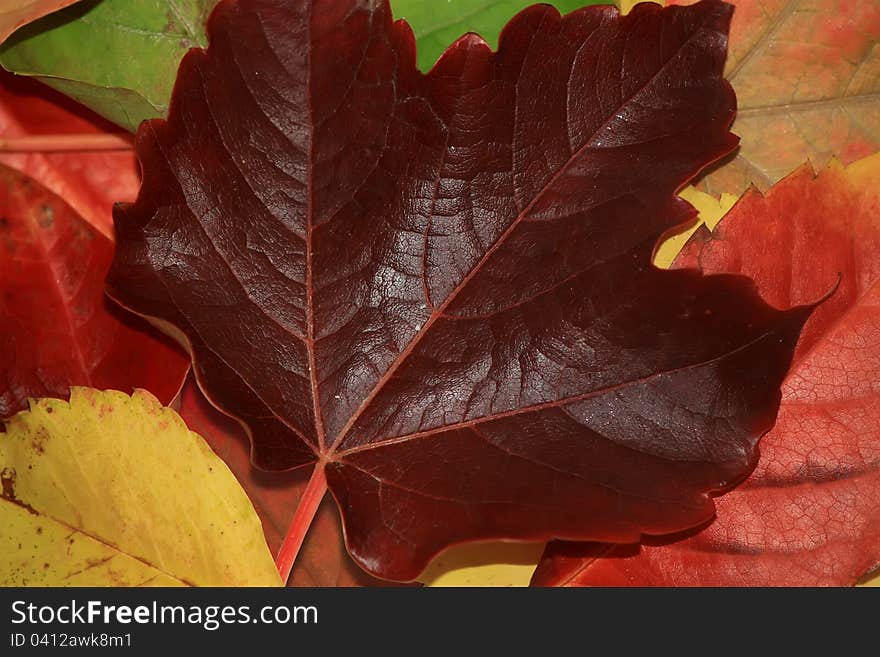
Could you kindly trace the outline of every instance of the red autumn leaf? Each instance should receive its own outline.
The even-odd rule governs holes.
[[[717,585],[782,586],[851,585],[880,562],[880,278],[880,197],[876,188],[880,159],[877,155],[845,170],[836,164],[816,177],[806,166],[774,187],[765,198],[753,190],[742,199],[711,236],[702,228],[678,259],[676,266],[699,266],[706,272],[740,272],[755,279],[763,296],[778,307],[789,307],[820,296],[841,273],[839,291],[814,314],[804,328],[791,370],[786,379],[777,424],[761,441],[761,460],[749,481],[716,501],[718,517],[709,527],[683,541],[611,549],[595,545],[551,545],[536,573],[535,585]]]
[[[129,392],[135,388],[145,388],[167,403],[177,394],[188,367],[186,355],[143,321],[122,310],[103,296],[104,279],[113,257],[113,243],[76,214],[64,201],[21,173],[0,164],[0,419],[27,408],[27,397],[67,397],[71,385],[116,389]]]
[[[181,391],[179,413],[190,429],[201,435],[229,467],[250,498],[261,520],[269,549],[274,555],[278,551],[304,489],[308,473],[302,470],[287,472],[267,472],[256,470],[251,464],[248,438],[242,426],[213,407],[200,392],[191,375]],[[388,585],[370,577],[351,560],[345,550],[337,511],[329,498],[324,500],[298,558],[296,569],[288,582],[289,586],[322,586],[327,587]]]
[[[348,550],[365,569],[384,578],[410,580],[444,546],[468,540],[564,537],[625,542],[695,526],[714,513],[710,494],[738,483],[754,465],[754,443],[774,422],[780,383],[809,306],[781,313],[762,303],[747,278],[658,271],[649,264],[657,237],[694,215],[673,193],[707,163],[730,151],[737,141],[727,130],[734,112],[734,94],[721,76],[731,7],[713,0],[685,9],[643,5],[624,18],[612,7],[592,7],[562,17],[550,6],[534,6],[515,17],[502,33],[497,55],[473,34],[456,41],[427,76],[416,71],[413,34],[404,22],[392,23],[387,2],[256,0],[221,3],[209,22],[210,49],[188,53],[179,71],[168,120],[142,125],[137,144],[145,179],[137,202],[115,213],[119,246],[107,289],[126,307],[162,322],[190,347],[198,379],[212,401],[248,425],[256,466],[278,471],[316,463],[311,500],[319,500],[324,473],[343,516]],[[297,537],[308,524],[310,506],[304,504],[288,536]]]
[[[112,205],[119,201],[129,201],[135,198],[139,184],[138,168],[134,152],[128,151],[82,152],[0,152],[0,162],[23,172],[65,200],[80,216],[112,240]],[[97,135],[118,130],[110,124],[62,95],[30,79],[14,76],[0,69],[0,144],[8,139],[40,135]]]

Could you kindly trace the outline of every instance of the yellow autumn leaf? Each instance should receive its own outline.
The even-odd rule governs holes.
[[[487,543],[466,544],[452,547],[439,554],[424,571],[420,579],[425,585],[433,587],[528,587],[532,575],[544,549],[544,543],[491,542]]]
[[[189,431],[180,417],[145,391],[136,391],[132,397],[120,392],[72,388],[70,403],[49,398],[30,402],[30,408],[8,420],[5,434],[0,433],[0,475],[2,482],[0,508],[0,585],[13,586],[277,586],[281,584],[255,511],[233,475],[199,435]]]
[[[876,587],[880,588],[880,575],[877,575],[857,585],[863,587]]]
[[[692,234],[702,225],[706,225],[712,231],[727,212],[731,209],[738,199],[736,195],[725,193],[721,195],[720,199],[699,190],[692,186],[688,186],[680,192],[679,196],[687,201],[697,209],[699,214],[697,222],[683,231],[673,235],[664,240],[655,253],[654,258],[654,264],[661,268],[669,268]]]

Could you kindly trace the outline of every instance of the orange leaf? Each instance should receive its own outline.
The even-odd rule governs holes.
[[[880,266],[880,194],[875,184],[880,174],[880,153],[844,168],[834,161],[816,177],[807,165],[776,185],[765,197],[753,190],[746,194],[711,235],[701,227],[676,260],[675,267],[699,267],[706,273],[742,273],[754,279],[763,298],[780,308],[819,298],[841,277],[838,289],[807,322],[782,389],[782,400],[776,425],[760,442],[761,459],[748,481],[716,501],[717,519],[698,533],[645,540],[642,546],[601,546],[597,544],[552,544],[532,581],[541,585],[785,586],[852,585],[880,564]]]
[[[73,4],[79,0],[0,0],[0,44],[4,41],[16,30],[26,24],[48,14]]]
[[[25,173],[64,199],[79,215],[100,232],[112,239],[112,205],[118,201],[133,201],[139,187],[138,165],[133,151],[112,151],[114,152],[30,153],[0,152],[0,162]],[[94,135],[113,133],[118,129],[62,95],[34,81],[0,72],[0,138],[53,134]]]
[[[823,167],[833,155],[846,164],[877,151],[880,146],[880,4],[874,0],[727,0],[736,6],[732,25],[726,74],[737,92],[738,114],[732,130],[743,139],[736,155],[710,172],[703,180],[703,190],[717,196],[721,192],[740,194],[752,183],[765,190],[809,159],[815,167]],[[669,0],[668,4],[693,4],[693,0]]]

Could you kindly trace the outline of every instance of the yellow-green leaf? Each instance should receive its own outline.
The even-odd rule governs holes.
[[[874,577],[864,582],[859,584],[858,586],[867,587],[880,587],[880,575]]]
[[[702,225],[706,225],[709,230],[713,230],[727,212],[731,209],[738,199],[737,195],[725,193],[718,198],[699,190],[692,186],[688,186],[680,192],[679,196],[687,201],[697,209],[699,214],[697,222],[685,230],[670,236],[661,243],[654,255],[654,263],[657,267],[668,268],[694,232]]]
[[[492,542],[488,543],[465,544],[447,549],[435,558],[419,578],[421,582],[432,587],[528,587],[533,572],[544,550],[544,543],[515,543]]]
[[[73,388],[70,403],[53,399],[31,401],[30,410],[21,412],[7,422],[6,434],[0,434],[0,474],[3,478],[0,505],[0,584],[9,586],[135,586],[139,585],[274,586],[281,585],[253,506],[227,467],[216,457],[201,437],[190,431],[174,411],[161,406],[150,394],[139,390],[131,397],[121,392]]]

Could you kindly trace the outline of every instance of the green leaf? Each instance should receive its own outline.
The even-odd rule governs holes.
[[[217,0],[83,0],[73,6],[39,20],[16,32],[0,49],[0,66],[19,74],[34,76],[128,130],[135,131],[143,119],[165,116],[179,62],[188,49],[206,44],[204,22]],[[430,68],[445,48],[465,32],[479,32],[494,49],[501,29],[515,13],[532,4],[535,0],[390,0],[396,17],[406,18],[417,36],[419,65],[424,70]],[[565,13],[589,4],[599,4],[601,0],[555,0],[549,3]]]
[[[394,16],[407,20],[416,35],[418,51],[418,65],[424,71],[428,71],[449,44],[466,32],[475,32],[481,35],[494,50],[497,46],[499,34],[504,25],[519,11],[537,2],[536,0],[391,0]],[[611,4],[613,0],[547,0],[546,4],[554,5],[561,13],[567,13],[584,6],[596,4]]]
[[[16,32],[0,49],[0,64],[8,70],[37,78],[87,106],[114,122],[132,131],[145,119],[165,115],[179,61],[190,47],[206,45],[204,22],[217,0],[85,0],[35,22]]]

